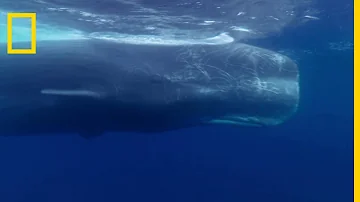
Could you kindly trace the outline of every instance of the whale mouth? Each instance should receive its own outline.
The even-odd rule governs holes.
[[[244,116],[228,115],[230,116],[225,116],[215,119],[213,119],[207,122],[208,124],[217,125],[226,125],[245,126],[260,127],[265,126],[278,125],[282,123],[283,123],[286,118],[282,119],[265,117],[248,116]]]

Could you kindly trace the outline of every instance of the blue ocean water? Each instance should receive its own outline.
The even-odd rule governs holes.
[[[4,202],[123,201],[238,201],[255,202],[259,201],[294,202],[349,202],[353,200],[353,22],[353,1],[319,1],[297,7],[298,16],[287,23],[269,23],[258,18],[258,22],[239,21],[231,18],[232,14],[242,15],[239,9],[225,14],[214,12],[222,6],[207,7],[208,15],[192,11],[197,2],[173,1],[169,3],[158,1],[121,1],[124,7],[116,7],[114,1],[108,0],[101,3],[94,1],[33,1],[46,6],[47,10],[31,1],[19,1],[17,5],[12,1],[1,1],[0,6],[4,11],[21,10],[29,11],[36,10],[41,20],[41,13],[53,14],[57,20],[50,26],[45,23],[40,25],[39,38],[48,39],[83,37],[84,33],[68,27],[80,27],[93,37],[110,36],[117,39],[119,33],[126,29],[128,34],[139,33],[144,34],[165,34],[171,40],[174,36],[183,39],[191,35],[197,40],[226,32],[237,40],[243,40],[247,43],[277,51],[289,56],[298,63],[301,73],[301,102],[298,114],[283,125],[270,129],[263,129],[224,127],[203,127],[180,130],[153,135],[131,133],[109,134],[89,140],[76,136],[20,137],[0,137],[0,201]],[[152,3],[165,8],[175,4],[184,6],[172,11],[177,14],[186,12],[187,17],[179,18],[178,26],[171,26],[159,18],[147,18],[147,28],[136,27],[125,27],[135,19],[129,17],[123,26],[110,26],[104,23],[104,15],[124,12],[118,20],[126,19],[127,6],[151,13]],[[247,8],[257,5],[254,9],[247,9],[254,15],[261,15],[266,7],[277,18],[283,17],[279,11],[265,1],[245,1],[241,5]],[[88,12],[83,16],[83,23],[70,26],[80,16],[75,16],[80,7]],[[180,22],[191,20],[190,32],[184,32]],[[19,26],[15,40],[21,40],[27,37]],[[63,12],[67,10],[69,18],[60,18],[50,11]],[[259,37],[246,30],[260,30],[263,36]],[[211,26],[200,30],[198,26],[200,21]],[[211,22],[233,22],[232,26]],[[66,29],[58,25],[65,22],[69,25]],[[89,19],[93,13],[103,16]],[[92,28],[87,22],[95,22],[97,26]],[[295,1],[281,1],[283,6]],[[153,17],[164,15],[156,12]],[[230,8],[238,5],[228,3]],[[218,4],[215,0],[206,3]],[[212,19],[204,21],[204,16]],[[257,23],[268,26],[259,27]],[[196,20],[188,17],[197,16]],[[6,36],[1,32],[0,37]]]

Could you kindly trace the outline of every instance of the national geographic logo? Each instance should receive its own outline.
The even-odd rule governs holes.
[[[7,16],[7,53],[10,54],[36,54],[36,13],[8,13]],[[13,45],[12,36],[13,36],[12,29],[12,24],[13,18],[30,18],[31,22],[31,48],[29,49],[13,49]]]

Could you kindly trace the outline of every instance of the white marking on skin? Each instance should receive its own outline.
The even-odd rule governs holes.
[[[280,73],[283,69],[283,65],[284,65],[286,61],[285,57],[279,54],[275,53],[275,55],[274,53],[272,58],[271,56],[271,60],[275,62],[276,64],[277,65],[278,65]]]
[[[268,16],[271,18],[275,20],[279,21],[280,19],[273,16]]]
[[[83,90],[68,90],[50,89],[45,89],[41,90],[41,92],[42,94],[53,95],[73,96],[80,96],[97,97],[101,97],[101,94],[93,91]]]
[[[307,15],[303,17],[307,18],[317,20],[321,19],[320,18],[313,16]]]
[[[231,29],[235,31],[247,32],[252,33],[253,31],[249,29],[242,27],[236,26],[232,26]]]
[[[205,87],[201,87],[200,89],[199,87],[199,93],[206,94],[211,94],[215,92],[216,92],[216,90],[209,88]]]

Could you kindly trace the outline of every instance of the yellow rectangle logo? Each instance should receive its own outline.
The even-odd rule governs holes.
[[[354,197],[354,202],[360,202],[360,108],[359,104],[360,100],[360,50],[360,13],[359,15],[360,9],[360,5],[359,1],[354,1],[354,59],[354,124],[354,141],[353,145],[354,153],[353,159],[354,157],[354,187],[353,191]]]
[[[36,54],[36,13],[8,13],[7,16],[7,53],[10,54]],[[13,49],[12,32],[12,22],[13,18],[30,18],[31,20],[31,48],[29,49]]]

